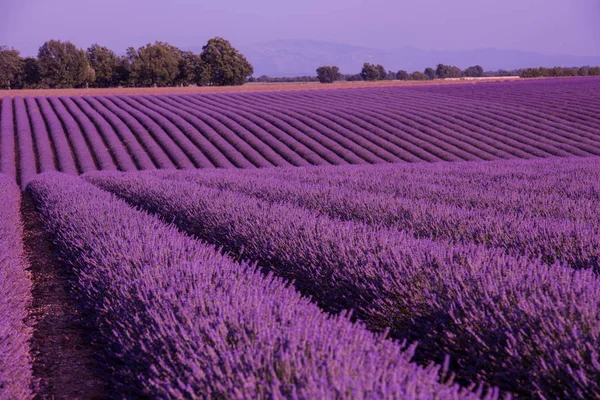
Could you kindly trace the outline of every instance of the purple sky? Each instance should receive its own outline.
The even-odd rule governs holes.
[[[600,0],[363,0],[305,0],[292,2],[283,0],[219,0],[213,1],[186,0],[0,0],[0,43],[16,47],[25,55],[35,55],[40,45],[48,39],[70,40],[82,48],[97,42],[122,53],[127,46],[139,46],[159,39],[182,47],[203,45],[209,37],[224,36],[236,46],[278,39],[310,39],[387,49],[408,46],[424,49],[465,50],[488,47],[534,51],[550,54],[563,54],[600,56]]]

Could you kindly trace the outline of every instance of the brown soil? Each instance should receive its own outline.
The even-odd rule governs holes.
[[[34,332],[32,341],[33,367],[34,376],[39,380],[39,389],[36,399],[98,399],[108,397],[108,388],[95,354],[98,350],[90,343],[90,333],[84,322],[77,305],[77,301],[70,289],[72,276],[68,268],[58,260],[54,253],[52,245],[42,227],[40,216],[36,211],[33,201],[27,193],[23,193],[22,216],[24,223],[24,242],[26,255],[30,264],[33,283],[33,302],[31,313],[34,325]]]
[[[476,78],[460,80],[407,81],[381,81],[371,82],[359,81],[355,82],[345,81],[336,82],[331,84],[322,84],[318,82],[292,83],[250,83],[240,86],[210,87],[176,87],[154,88],[117,88],[95,89],[50,89],[28,90],[0,90],[0,98],[4,96],[12,97],[21,96],[62,96],[111,95],[158,94],[191,94],[214,93],[241,92],[286,91],[311,90],[338,89],[382,87],[460,84],[471,84],[483,82],[492,82],[518,79],[518,77],[498,77],[496,78]]]

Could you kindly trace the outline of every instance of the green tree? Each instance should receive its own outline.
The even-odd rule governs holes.
[[[96,78],[94,84],[95,87],[105,88],[117,86],[117,69],[120,63],[119,57],[111,50],[106,47],[94,44],[86,50],[89,62],[95,73]]]
[[[435,79],[436,75],[435,70],[432,68],[429,67],[424,70],[424,74],[426,75],[428,79],[432,80]]]
[[[600,76],[600,66],[596,66],[589,69],[588,74],[588,75],[593,76]]]
[[[453,66],[438,64],[438,65],[435,72],[437,77],[441,79],[450,78],[456,78],[461,77],[463,76],[462,71],[460,68]]]
[[[364,79],[361,72],[361,74],[353,74],[345,75],[344,78],[347,81],[363,81]]]
[[[200,55],[196,55],[189,51],[182,51],[180,55],[179,68],[178,66],[179,72],[175,80],[177,85],[180,86],[200,85],[201,83],[202,64]]]
[[[134,86],[148,87],[153,86],[163,87],[175,85],[175,81],[179,74],[179,67],[181,56],[181,51],[176,47],[164,42],[157,41],[153,44],[148,44],[135,50],[132,48],[127,49],[127,54],[130,64],[130,79],[134,79]]]
[[[384,79],[387,74],[384,68],[380,65],[376,65],[368,63],[364,63],[362,70],[360,74],[365,81],[375,81],[379,80]]]
[[[426,76],[423,72],[417,71],[414,72],[410,74],[410,78],[413,80],[418,80],[420,81],[429,79],[427,75]]]
[[[54,40],[50,40],[42,45],[39,50],[38,57],[38,64],[42,82],[45,85],[51,88],[62,88],[85,87],[94,80],[93,69],[90,67],[86,52],[78,48],[70,42],[63,42]]]
[[[587,76],[589,71],[589,68],[587,67],[582,67],[578,69],[577,74],[579,76]]]
[[[137,57],[137,50],[133,47],[128,47],[126,50],[126,54],[120,57],[119,64],[116,70],[117,81],[119,86],[128,87],[136,87],[137,83],[135,74],[133,68],[134,63]]]
[[[396,75],[396,78],[399,80],[410,80],[411,78],[409,74],[404,70],[399,70]]]
[[[5,46],[0,46],[0,88],[4,88],[9,89],[20,86],[22,80],[24,69],[24,62],[20,55],[19,51]]]
[[[379,74],[379,80],[385,80],[387,76],[387,73],[384,67],[380,64],[376,65],[376,67]]]
[[[464,72],[464,76],[469,77],[482,77],[484,76],[484,72],[483,68],[479,65],[475,65],[475,66],[468,67]]]
[[[24,88],[30,88],[30,89],[42,87],[41,81],[41,77],[38,64],[38,59],[31,57],[27,57],[24,61],[24,68],[23,79],[22,84]]]
[[[209,40],[203,48],[201,55],[202,69],[201,79],[204,84],[219,86],[238,85],[243,85],[247,79],[254,72],[252,66],[243,55],[236,50],[226,39],[216,37]]]
[[[322,66],[316,69],[317,79],[322,83],[332,83],[341,78],[341,75],[337,66]]]
[[[540,76],[540,73],[538,69],[536,68],[526,68],[521,71],[520,77],[523,78],[535,78]]]

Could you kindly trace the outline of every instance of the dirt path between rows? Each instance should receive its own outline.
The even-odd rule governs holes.
[[[85,326],[74,295],[70,289],[72,276],[68,268],[56,258],[52,245],[47,235],[43,230],[40,216],[35,210],[34,202],[27,193],[23,193],[23,199],[21,211],[24,224],[24,242],[26,255],[30,264],[33,282],[33,303],[31,313],[35,326],[32,343],[33,365],[34,376],[41,381],[37,399],[98,399],[108,397],[108,388],[98,361],[96,346],[91,344],[89,329]]]

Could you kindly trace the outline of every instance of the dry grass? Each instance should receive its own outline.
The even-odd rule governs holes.
[[[330,89],[364,88],[377,87],[413,86],[430,85],[459,84],[501,81],[520,79],[516,77],[498,77],[496,78],[475,78],[455,80],[411,81],[384,81],[368,82],[362,81],[352,82],[342,81],[329,84],[323,84],[316,82],[288,83],[248,83],[242,86],[210,87],[176,87],[154,88],[118,88],[96,89],[45,89],[23,90],[0,90],[0,97],[51,96],[75,96],[98,95],[123,95],[146,94],[186,94],[209,93],[248,92],[279,91],[315,90]]]

